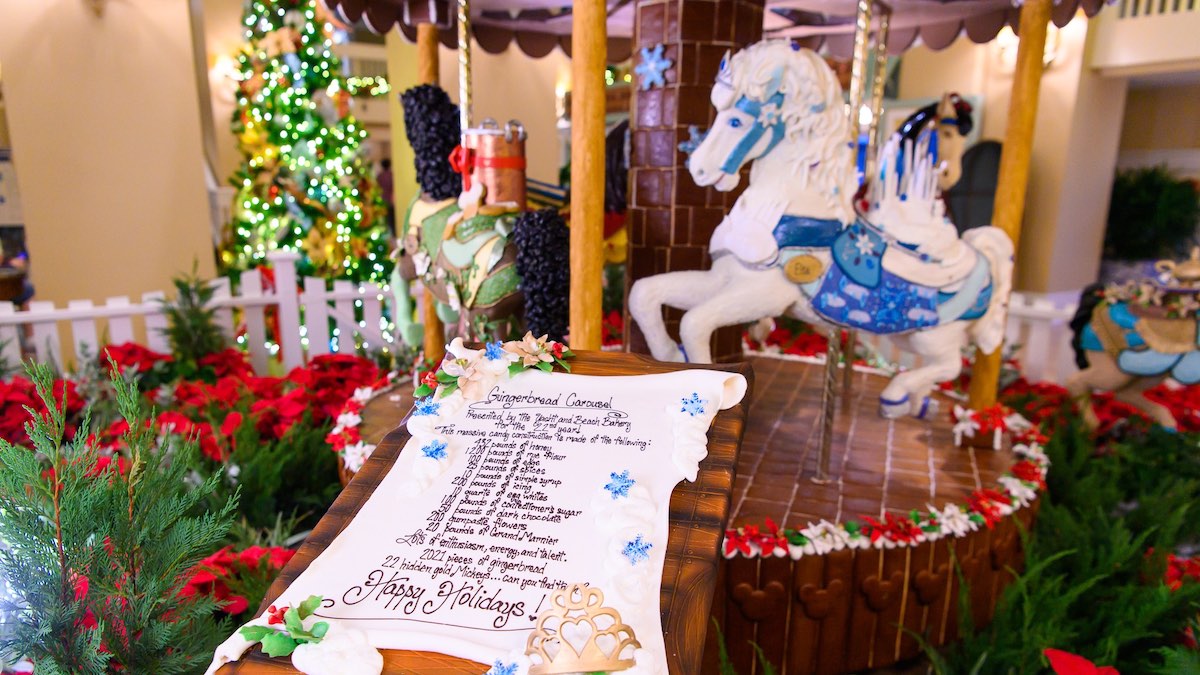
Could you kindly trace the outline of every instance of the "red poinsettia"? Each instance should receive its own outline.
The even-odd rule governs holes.
[[[220,602],[222,611],[233,616],[241,614],[249,609],[249,601],[244,597],[233,593],[229,587],[234,578],[251,574],[272,573],[282,569],[293,556],[295,551],[278,547],[267,547],[254,546],[235,553],[230,546],[226,546],[204,559],[193,569],[180,593],[181,597],[187,598],[199,595],[211,597]]]
[[[1058,675],[1120,675],[1119,671],[1110,666],[1097,666],[1092,662],[1080,656],[1056,649],[1048,648],[1042,651],[1050,664],[1052,670]]]
[[[107,365],[110,358],[123,371],[130,370],[140,373],[144,373],[153,369],[156,364],[170,362],[174,360],[171,355],[155,352],[143,346],[133,342],[126,342],[116,345],[109,345],[103,348],[100,361],[102,365]]]
[[[254,373],[245,353],[236,349],[229,348],[209,354],[199,359],[198,366],[207,367],[212,369],[217,378],[231,377],[242,378],[253,376]]]

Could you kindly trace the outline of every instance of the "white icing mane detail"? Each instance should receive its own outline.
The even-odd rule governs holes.
[[[789,39],[761,41],[736,53],[728,61],[728,77],[733,89],[717,110],[727,109],[743,96],[762,102],[775,93],[770,88],[777,83],[779,92],[784,94],[781,111],[786,127],[784,144],[791,144],[791,148],[776,147],[771,154],[779,153],[790,164],[791,180],[814,187],[825,196],[830,207],[838,209],[846,222],[852,214],[851,201],[855,188],[854,172],[850,165],[853,156],[847,149],[849,122],[843,105],[828,105],[829,101],[841,101],[841,88],[833,72],[819,55],[808,49],[794,49]],[[763,177],[755,174],[764,168],[757,161],[751,168],[751,182]]]
[[[964,252],[957,230],[945,217],[945,206],[940,197],[938,182],[941,171],[933,165],[927,136],[914,144],[895,133],[878,151],[876,165],[879,169],[871,182],[868,196],[871,207],[866,220],[880,227],[887,234],[904,243],[917,245],[919,251],[942,260]]]

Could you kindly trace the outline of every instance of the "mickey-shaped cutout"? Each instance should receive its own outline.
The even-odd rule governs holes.
[[[844,583],[840,580],[834,579],[824,588],[819,588],[814,584],[805,584],[798,589],[796,594],[801,603],[806,616],[815,621],[820,621],[827,617],[833,610],[836,602],[844,595]]]
[[[1008,535],[996,540],[990,554],[990,559],[992,570],[1000,570],[1009,565],[1013,558],[1018,544],[1018,535],[1014,532],[1010,532]]]
[[[942,564],[937,567],[935,571],[921,570],[913,577],[913,586],[918,602],[922,605],[928,606],[938,601],[945,593],[949,570],[948,565]]]
[[[875,575],[868,577],[863,581],[861,589],[866,599],[867,605],[872,611],[881,612],[890,606],[893,602],[897,600],[903,587],[904,577],[903,572],[897,571],[891,575],[890,580],[885,580]]]
[[[743,582],[736,585],[733,590],[733,597],[744,616],[751,621],[760,621],[770,616],[780,605],[787,594],[784,585],[778,581],[770,581],[761,589],[755,589],[751,584]]]

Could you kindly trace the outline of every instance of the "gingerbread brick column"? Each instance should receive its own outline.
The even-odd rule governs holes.
[[[642,49],[653,51],[662,44],[661,56],[670,61],[661,83],[644,90],[635,79],[636,94],[631,119],[630,206],[628,216],[630,251],[627,268],[627,289],[639,278],[672,271],[707,269],[710,263],[706,248],[711,234],[738,195],[696,186],[685,167],[686,155],[678,149],[679,143],[689,140],[689,126],[708,129],[714,114],[708,97],[723,54],[761,39],[764,0],[638,0],[636,8],[634,66],[644,63]],[[729,327],[714,334],[713,356],[718,361],[736,360],[741,354],[740,327]],[[648,352],[644,338],[626,314],[626,342],[632,352]],[[681,312],[669,308],[666,318],[669,332],[677,338]]]

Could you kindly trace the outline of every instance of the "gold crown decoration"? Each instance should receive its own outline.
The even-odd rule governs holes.
[[[529,675],[552,675],[583,672],[616,672],[634,667],[633,651],[641,647],[631,627],[622,622],[619,612],[613,608],[604,606],[604,596],[601,590],[582,584],[575,584],[555,591],[549,597],[550,607],[539,613],[536,626],[528,638],[526,653],[535,663],[529,668]]]

